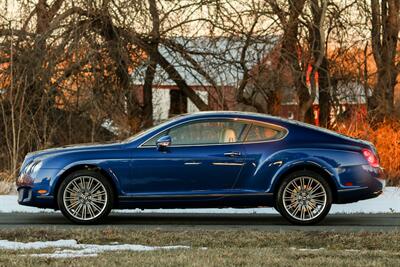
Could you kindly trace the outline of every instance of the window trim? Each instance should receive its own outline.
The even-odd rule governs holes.
[[[155,148],[156,146],[155,144],[150,146],[144,146],[144,144],[153,138],[157,135],[161,133],[169,130],[172,128],[179,126],[183,124],[199,121],[212,120],[223,120],[240,121],[244,122],[248,124],[244,130],[245,132],[243,133],[245,136],[242,142],[229,143],[209,144],[203,144],[181,145],[174,145],[168,146],[172,148],[179,147],[186,147],[209,146],[233,145],[244,144],[249,144],[266,143],[280,141],[287,137],[289,130],[285,127],[274,124],[273,123],[265,122],[253,119],[237,118],[215,117],[211,118],[198,118],[182,122],[171,126],[153,135],[140,144],[137,148]],[[285,134],[281,138],[269,140],[255,141],[247,142],[243,141],[247,138],[247,134],[253,125],[254,124],[268,125],[285,131]]]
[[[286,137],[288,133],[288,129],[284,127],[276,125],[270,123],[266,123],[257,121],[255,122],[253,122],[247,130],[246,133],[245,138],[244,136],[242,144],[255,143],[261,142],[272,141],[281,140]],[[250,141],[246,141],[250,132],[254,126],[259,126],[264,128],[268,128],[274,130],[278,132],[284,132],[284,134],[280,137],[267,140]]]

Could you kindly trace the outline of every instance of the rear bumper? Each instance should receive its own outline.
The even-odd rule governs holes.
[[[386,185],[386,181],[383,178],[383,174],[382,170],[379,170],[379,175],[373,177],[369,176],[368,179],[363,179],[362,185],[356,187],[348,188],[344,188],[337,190],[337,197],[335,203],[341,204],[348,203],[356,202],[362,200],[369,199],[377,197],[382,194],[384,189]]]

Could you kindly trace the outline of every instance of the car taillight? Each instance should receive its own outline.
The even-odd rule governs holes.
[[[371,150],[367,149],[363,149],[362,152],[363,155],[369,164],[370,166],[375,167],[379,167],[379,161],[377,157]]]

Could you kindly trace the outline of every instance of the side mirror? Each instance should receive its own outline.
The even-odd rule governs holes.
[[[163,150],[171,145],[171,137],[169,135],[165,135],[165,136],[160,137],[156,142],[157,149],[159,150]]]

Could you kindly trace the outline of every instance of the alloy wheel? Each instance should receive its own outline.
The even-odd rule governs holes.
[[[309,221],[314,219],[324,212],[324,210],[327,204],[327,193],[324,187],[317,179],[310,177],[305,176],[301,176],[294,179],[288,183],[284,189],[283,194],[283,205],[287,213],[292,217],[297,220],[304,221]]]
[[[71,180],[66,186],[63,195],[63,202],[66,210],[70,215],[76,219],[86,221],[92,220],[98,217],[106,209],[108,198],[107,191],[104,185],[101,181],[94,177],[90,176],[78,176]]]

